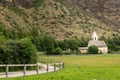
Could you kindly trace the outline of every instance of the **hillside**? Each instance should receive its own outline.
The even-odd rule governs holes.
[[[120,31],[120,25],[119,27],[120,23],[120,0],[59,0],[70,5],[76,9],[82,12],[84,12],[88,15],[93,17],[104,23],[110,27],[115,28],[113,29],[117,30],[119,29]]]
[[[19,35],[21,36],[28,35],[26,34],[32,35],[33,32],[37,32],[37,34],[46,35],[46,34],[51,36],[55,38],[56,39],[62,40],[66,38],[79,38],[83,36],[88,37],[89,37],[92,31],[95,30],[96,30],[99,35],[99,37],[104,35],[105,37],[111,36],[115,34],[117,34],[119,33],[115,31],[105,23],[100,21],[99,20],[98,18],[89,16],[85,14],[83,13],[85,12],[81,12],[73,7],[75,4],[73,5],[71,4],[75,1],[71,2],[73,0],[67,0],[63,1],[66,2],[65,4],[62,2],[57,1],[59,0],[22,0],[24,1],[16,0],[1,0],[0,5],[0,25],[4,26],[6,30],[7,34],[9,34],[9,31],[11,31],[16,34],[17,33],[21,34]],[[80,9],[80,11],[82,7],[81,5]],[[72,6],[69,6],[70,3]],[[75,6],[78,7],[79,5]],[[107,20],[104,21],[108,22]]]

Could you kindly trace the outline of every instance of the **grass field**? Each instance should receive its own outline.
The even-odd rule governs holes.
[[[49,73],[45,74],[36,75],[23,77],[14,78],[6,79],[9,80],[120,80],[120,54],[114,54],[110,55],[97,55],[81,56],[41,56],[40,58],[50,59],[54,60],[61,61],[65,62],[65,68],[63,70]],[[1,80],[7,80],[5,79],[0,79]]]

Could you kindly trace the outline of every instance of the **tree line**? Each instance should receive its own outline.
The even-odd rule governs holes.
[[[100,39],[105,41],[108,47],[109,51],[109,52],[114,51],[119,51],[120,49],[120,35],[114,35],[112,38],[108,37],[110,38],[105,38],[103,35]]]
[[[0,64],[4,64],[21,63],[36,63],[37,61],[37,52],[44,52],[49,55],[54,55],[71,54],[82,54],[78,51],[78,47],[86,47],[90,38],[81,37],[80,39],[66,39],[61,41],[59,40],[55,40],[54,38],[47,35],[40,35],[37,29],[38,28],[32,28],[29,33],[23,29],[19,28],[16,30],[12,28],[5,28],[3,24],[0,24]],[[116,35],[111,38],[105,38],[104,36],[99,39],[106,41],[104,42],[106,42],[109,49],[109,53],[111,51],[115,51],[120,50],[120,36],[118,35]],[[98,50],[94,47],[93,47],[89,49],[91,50],[94,49]]]
[[[31,39],[34,45],[36,46],[37,50],[41,52],[42,51],[46,51],[46,54],[56,54],[54,55],[59,54],[63,54],[63,51],[69,51],[67,52],[72,51],[76,51],[77,52],[78,51],[78,47],[81,46],[87,46],[89,39],[87,38],[82,37],[81,39],[66,39],[62,41],[56,40],[54,38],[47,36],[36,36],[38,37],[34,37]]]

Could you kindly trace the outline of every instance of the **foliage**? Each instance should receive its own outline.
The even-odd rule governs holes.
[[[97,48],[99,47],[92,45],[94,46],[90,46],[88,49],[88,53],[91,54],[98,54],[99,49]]]
[[[4,36],[0,36],[0,44],[1,46],[4,42],[6,40]]]
[[[71,39],[67,40],[61,41],[56,42],[57,46],[59,47],[63,50],[69,49],[73,50],[77,50],[78,46],[79,46],[79,42],[81,42],[77,39]]]
[[[73,52],[79,50],[78,49],[78,47],[86,47],[88,43],[89,39],[90,40],[89,38],[81,37],[81,39],[66,39],[62,41],[55,40],[55,39],[47,35],[40,35],[39,30],[38,31],[37,27],[32,27],[31,25],[31,28],[28,28],[30,32],[27,31],[16,25],[16,26],[13,27],[15,28],[6,28],[4,24],[2,23],[0,23],[0,37],[1,35],[0,39],[2,40],[1,36],[2,37],[5,37],[3,38],[10,40],[8,39],[18,40],[24,38],[30,38],[32,42],[32,44],[34,44],[39,52],[42,51],[46,51],[48,55],[49,54],[55,54],[56,47],[57,49],[58,47],[62,49],[63,51],[67,51],[69,48],[71,52],[68,52],[66,53],[69,54],[75,54],[73,53],[72,52],[73,50]],[[115,34],[113,38],[105,38],[103,35],[100,39],[105,41],[106,42],[109,49],[109,53],[111,51],[116,51],[120,50],[120,36],[116,35]]]
[[[31,41],[29,39],[25,38],[26,39],[22,39],[18,42],[17,47],[17,51],[20,55],[19,58],[22,64],[23,63],[29,64],[32,63],[37,63],[37,52]]]
[[[41,36],[37,36],[39,37],[33,37],[31,40],[33,44],[34,44],[39,52],[44,50],[43,45],[42,47],[43,43],[42,44],[43,40],[43,37]]]
[[[58,47],[58,48],[55,49],[55,54],[61,55],[60,54],[62,55],[63,53],[62,49]]]
[[[20,16],[25,16],[26,15],[24,11],[23,13],[23,9],[22,11],[19,7],[13,6],[12,7],[8,7],[13,11],[14,11],[14,13],[18,14]]]
[[[12,40],[7,40],[3,42],[0,46],[0,64],[20,64],[27,63],[25,64],[33,63],[37,63],[37,55],[35,47],[33,45],[30,40],[26,39],[23,39],[18,41]]]
[[[68,48],[70,48],[72,50],[77,50],[79,45],[77,40],[70,39],[69,41],[68,39],[67,45],[68,43]]]
[[[51,55],[49,54],[54,54],[55,50],[55,42],[54,38],[47,36],[36,36],[38,37],[33,37],[32,39],[32,43],[35,45],[39,52],[40,51],[46,51],[47,53],[47,54]]]
[[[80,41],[79,42],[79,46],[82,47],[86,47],[88,45],[88,41],[91,40],[89,38],[81,37]]]
[[[16,63],[16,61],[20,62],[16,59],[20,56],[17,56],[16,47],[17,49],[16,45],[18,44],[14,41],[12,40],[8,40],[4,42],[5,43],[1,45],[0,48],[0,64],[11,64]]]
[[[41,6],[44,0],[35,0],[34,6],[37,7]]]
[[[47,51],[47,54],[53,54],[55,49],[54,47],[55,43],[55,41],[52,37],[46,36],[43,38],[43,45],[42,45],[44,49],[43,50]]]
[[[103,40],[107,43],[107,44],[109,51],[116,51],[120,50],[120,36],[116,35],[118,36],[114,36],[113,38],[105,38],[104,36],[100,39]]]
[[[5,28],[4,24],[0,23],[0,36],[4,35],[3,34],[3,30],[4,32]]]

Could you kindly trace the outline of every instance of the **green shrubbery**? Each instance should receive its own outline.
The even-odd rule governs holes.
[[[36,7],[37,7],[41,6],[44,0],[35,0],[34,5]]]
[[[62,55],[63,53],[62,49],[58,47],[58,48],[55,49],[55,54],[59,54]]]
[[[89,39],[90,38],[86,38],[82,37],[81,39],[66,39],[62,41],[56,40],[53,38],[47,35],[48,36],[41,34],[43,35],[40,35],[38,29],[35,27],[31,27],[30,31],[28,32],[23,29],[20,27],[16,27],[15,29],[13,28],[5,28],[4,24],[0,23],[0,44],[2,43],[6,43],[3,41],[7,41],[5,40],[6,38],[9,42],[9,39],[15,40],[13,42],[16,40],[19,40],[24,38],[28,38],[33,42],[29,44],[33,44],[32,45],[34,44],[36,47],[36,48],[39,52],[43,51],[50,55],[53,54],[62,54],[59,51],[63,51],[62,55],[63,54],[77,54],[76,52],[78,52],[77,49],[78,51],[78,47],[86,47],[88,43]],[[109,51],[115,51],[120,50],[120,36],[116,35],[112,38],[108,38],[102,37],[100,39],[105,41],[106,42],[109,49]],[[10,48],[7,47],[9,46],[5,46],[9,44],[3,44],[5,45],[0,45],[1,49],[4,51],[10,49]],[[17,46],[18,48],[18,43],[19,41],[17,42]],[[29,49],[29,46],[25,46],[28,47]],[[5,50],[2,49],[4,48]],[[81,53],[77,53],[79,54]],[[59,47],[59,50],[58,49]]]
[[[34,46],[29,39],[25,38],[26,39],[22,39],[18,41],[12,40],[6,40],[2,43],[0,45],[0,64],[24,64],[37,63],[37,52]]]
[[[99,49],[97,48],[99,47],[94,46],[90,46],[88,49],[88,53],[91,54],[98,54]]]
[[[120,49],[120,36],[116,35],[114,37],[110,38],[105,38],[103,35],[100,39],[105,41],[107,44],[109,51],[109,52],[114,51],[119,51]]]
[[[58,41],[51,37],[47,36],[35,36],[37,37],[33,37],[32,40],[33,44],[35,44],[35,45],[39,52],[40,51],[44,51],[48,52],[46,53],[50,55],[53,54],[65,54],[60,52],[64,51],[66,55],[67,54],[69,54],[67,53],[71,54],[73,50],[74,51],[77,52],[79,46],[87,46],[88,40],[87,39],[83,41],[82,42],[82,38],[81,40],[77,39],[69,39],[61,41]],[[68,51],[69,50],[71,51]]]

